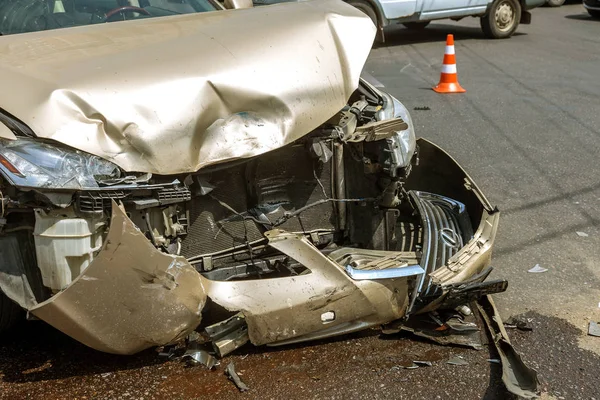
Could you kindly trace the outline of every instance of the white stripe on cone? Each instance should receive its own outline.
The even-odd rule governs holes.
[[[441,72],[444,73],[450,74],[454,73],[455,74],[457,73],[457,69],[455,64],[449,65],[443,64],[442,67]]]
[[[454,45],[446,45],[445,48],[445,54],[449,54],[450,55],[455,54],[455,49]]]

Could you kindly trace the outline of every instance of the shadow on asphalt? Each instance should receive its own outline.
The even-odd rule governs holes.
[[[600,19],[594,18],[590,16],[587,12],[582,12],[584,13],[567,15],[566,14],[565,18],[569,19],[587,21],[592,21],[595,23],[600,23]]]
[[[489,363],[489,378],[487,388],[481,400],[518,400],[518,397],[510,393],[504,386],[502,382],[502,367],[494,363]],[[388,335],[381,334],[379,339],[386,340],[392,340],[397,341],[401,339],[409,340],[416,343],[434,346],[434,349],[464,348],[473,351],[477,351],[467,346],[462,346],[456,345],[444,346],[433,344],[430,340],[402,331],[401,333]],[[489,346],[480,351],[486,353],[486,359],[500,359],[495,347]],[[427,359],[424,361],[439,361],[444,357],[435,357],[440,351],[432,350],[434,356],[432,359]],[[491,343],[491,338],[486,331],[487,342]]]
[[[407,29],[400,25],[391,26],[386,28],[385,33],[385,43],[376,45],[379,47],[389,47],[413,44],[435,42],[445,42],[446,38],[448,34],[453,34],[455,40],[477,40],[486,39],[480,27],[475,27],[435,23],[422,30],[418,31]],[[527,35],[526,33],[516,32],[512,36],[518,36]],[[495,39],[487,39],[492,41]]]
[[[1,337],[0,346],[0,373],[4,382],[20,383],[56,380],[73,377],[107,373],[163,364],[168,360],[159,357],[156,349],[149,349],[130,356],[117,355],[105,353],[89,348],[41,321],[28,321],[22,323],[8,334]],[[342,342],[351,339],[356,339],[379,336],[381,332],[374,330],[367,330],[329,339],[325,339],[285,346],[270,347],[264,346],[258,347],[248,344],[234,351],[230,356],[241,356],[285,352],[290,350],[307,348],[330,343]]]
[[[148,350],[133,356],[120,356],[99,352],[87,347],[40,321],[31,321],[23,323],[7,335],[3,336],[0,345],[0,373],[4,382],[20,383],[53,380],[64,378],[139,368],[148,365],[160,364],[164,361],[159,358],[154,350]]]
[[[58,381],[75,377],[82,382],[88,382],[89,376],[131,370],[155,370],[167,361],[157,356],[157,352],[151,349],[132,356],[119,356],[98,352],[79,343],[39,320],[24,323],[10,335],[3,337],[0,343],[0,373],[3,382],[16,384],[33,383],[49,385],[51,381]],[[231,356],[235,359],[262,360],[266,357],[275,357],[277,365],[285,365],[299,353],[311,348],[343,347],[355,353],[357,340],[380,342],[383,348],[403,349],[402,353],[407,360],[428,358],[447,370],[455,367],[447,366],[444,361],[452,354],[461,353],[482,354],[477,358],[499,358],[493,351],[482,350],[482,352],[451,346],[440,346],[405,332],[393,335],[383,335],[377,330],[368,330],[335,338],[282,347],[256,347],[249,345],[235,351]],[[487,400],[514,399],[501,384],[501,369],[497,364],[489,363],[489,380],[482,398]],[[428,368],[422,371],[431,374],[429,379],[434,379],[440,372],[444,375],[453,374],[449,371],[443,372]],[[373,349],[376,358],[385,364],[388,351],[380,348],[381,355]],[[331,355],[341,353],[338,349]],[[335,365],[334,356],[331,360]]]
[[[541,381],[543,390],[559,399],[598,399],[600,395],[600,385],[598,379],[598,369],[600,365],[600,356],[593,352],[579,347],[579,338],[587,333],[563,319],[543,315],[531,311],[516,318],[530,320],[533,329],[530,333],[512,329],[510,333],[512,342],[516,349],[522,356],[525,362],[537,370]]]

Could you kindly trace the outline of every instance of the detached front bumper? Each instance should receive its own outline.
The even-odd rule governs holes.
[[[32,314],[84,344],[100,351],[119,354],[132,354],[153,346],[163,345],[176,342],[184,338],[197,327],[201,320],[201,312],[206,302],[206,297],[201,277],[184,258],[168,255],[157,250],[130,220],[122,209],[113,202],[111,225],[102,250],[86,270],[64,290],[29,310]]]
[[[265,233],[270,246],[300,263],[310,270],[309,274],[269,279],[234,281],[212,281],[202,276],[183,258],[165,254],[156,249],[136,227],[121,208],[114,203],[110,229],[103,248],[88,268],[67,289],[29,310],[36,316],[90,347],[109,353],[131,354],[149,347],[177,342],[198,327],[207,297],[229,311],[241,313],[247,326],[247,336],[253,344],[285,344],[334,336],[391,322],[411,314],[421,313],[441,307],[460,283],[486,278],[500,213],[488,201],[465,171],[445,152],[431,142],[419,138],[419,165],[414,167],[406,184],[414,211],[421,220],[421,252],[410,252],[339,248],[326,256],[303,235],[276,230]]]

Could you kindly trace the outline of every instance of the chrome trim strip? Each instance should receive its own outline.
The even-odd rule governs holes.
[[[362,270],[353,268],[349,265],[345,267],[347,274],[354,280],[367,280],[388,279],[421,275],[422,277],[425,271],[420,265],[412,265],[405,264],[396,268],[389,268],[381,270]]]

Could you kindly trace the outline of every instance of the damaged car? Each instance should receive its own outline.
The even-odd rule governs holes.
[[[499,214],[457,162],[434,143],[416,137],[410,114],[400,101],[360,77],[377,30],[365,14],[339,0],[318,0],[254,9],[191,13],[111,23],[72,24],[60,30],[22,23],[29,28],[0,37],[0,77],[4,89],[0,94],[0,330],[8,329],[21,309],[92,348],[109,353],[132,354],[150,347],[175,343],[196,330],[203,333],[221,357],[250,341],[253,345],[281,345],[331,337],[458,307],[484,295],[506,290],[505,280],[486,281]],[[113,11],[96,11],[96,1],[43,1],[55,19],[81,21]],[[146,14],[139,9],[120,9],[114,15]],[[140,0],[136,6],[151,14],[156,10]],[[164,8],[200,2],[164,2]],[[3,7],[2,24],[9,13]]]

